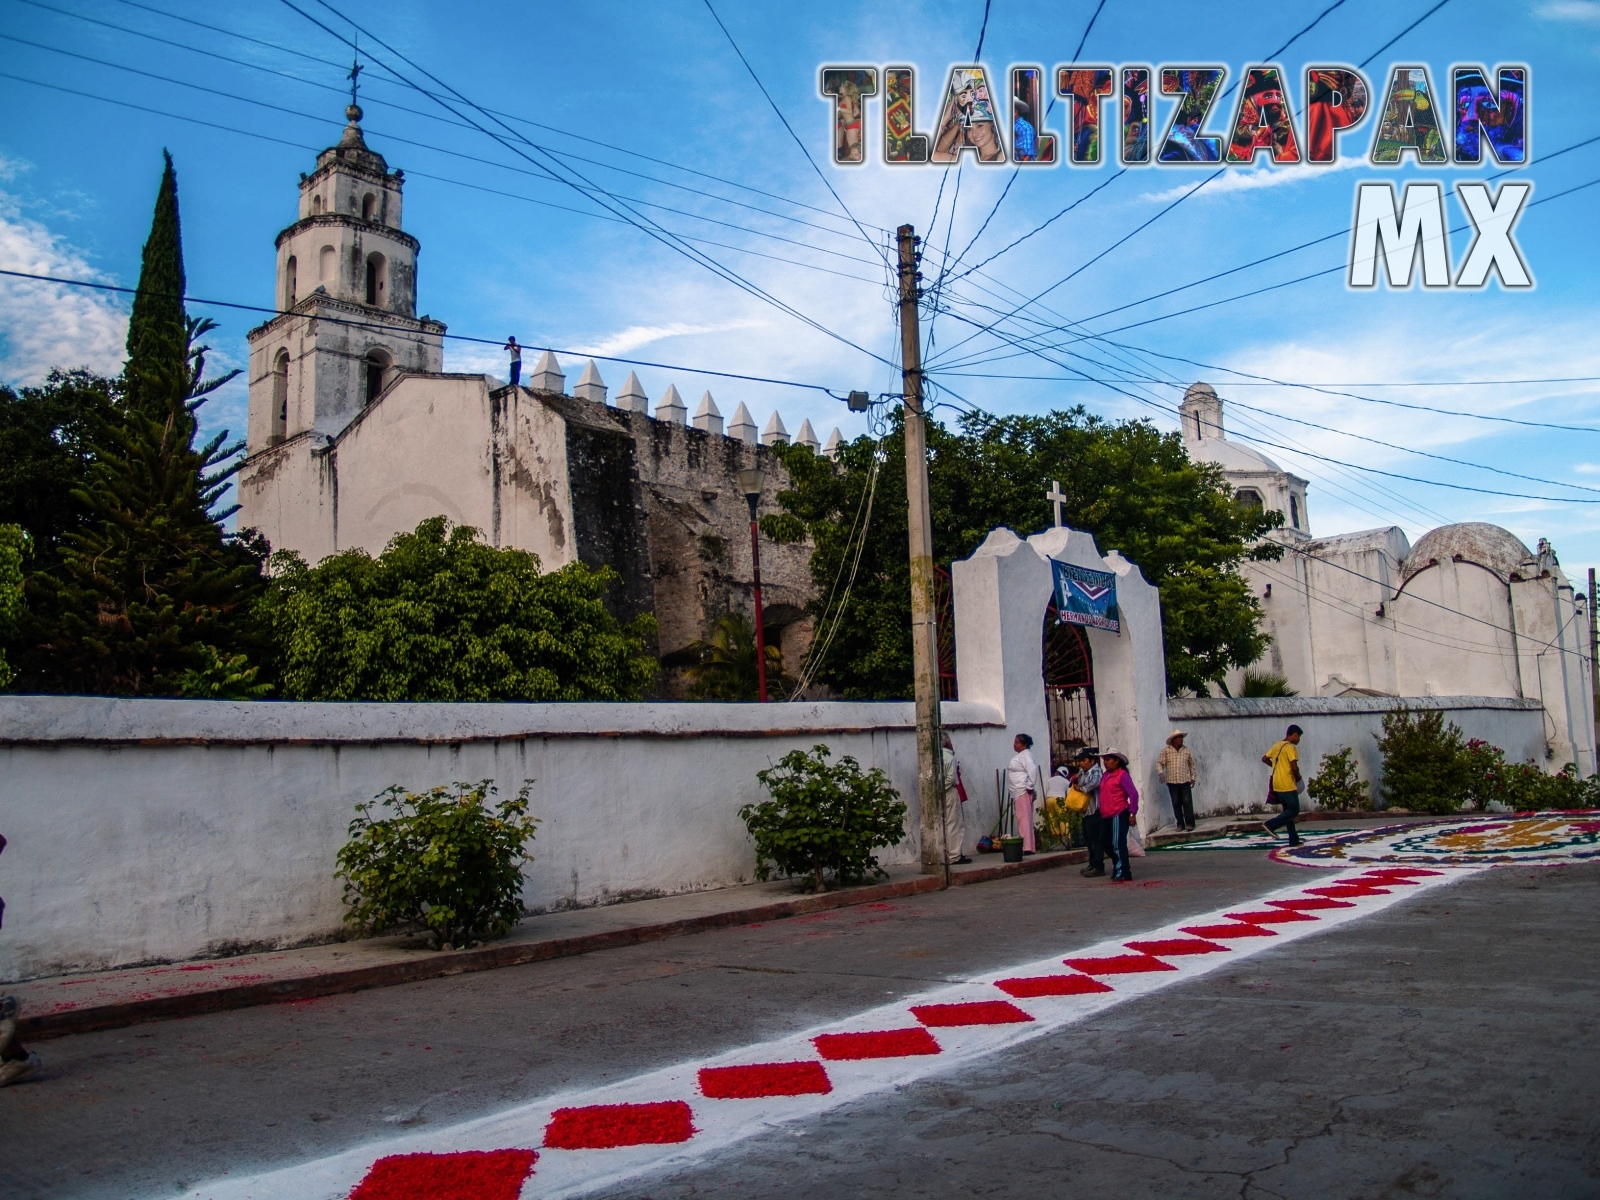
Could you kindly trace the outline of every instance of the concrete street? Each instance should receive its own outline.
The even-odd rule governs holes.
[[[1594,997],[1600,977],[1600,871],[1577,866],[1490,870],[1353,923],[1123,1005],[994,1058],[991,1070],[960,1069],[749,1140],[674,1175],[635,1180],[609,1194],[620,1196],[1029,1196],[1206,1197],[1591,1196],[1600,1192],[1600,1055]],[[404,1130],[449,1123],[543,1095],[598,1083],[807,1027],[960,976],[1136,932],[1302,880],[1308,873],[1245,851],[1158,853],[1135,863],[1138,882],[1128,889],[1080,878],[1073,869],[580,957],[319,1000],[39,1042],[48,1070],[44,1079],[0,1092],[0,1197],[169,1196],[208,1178],[289,1164]]]

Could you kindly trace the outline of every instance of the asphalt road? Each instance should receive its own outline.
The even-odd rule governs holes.
[[[999,1056],[982,1073],[964,1069],[751,1140],[671,1177],[636,1180],[614,1196],[901,1196],[1332,1197],[1600,1195],[1600,1067],[1595,1008],[1600,971],[1600,868],[1581,866],[1491,871],[1124,1006]],[[1256,895],[1305,876],[1248,851],[1153,854],[1130,889],[1079,878],[1073,869],[593,955],[333,998],[41,1042],[48,1072],[40,1081],[0,1091],[0,1197],[151,1197],[175,1194],[203,1179],[291,1163],[406,1129],[455,1121],[563,1089],[587,1086],[793,1031],[967,974],[1130,933]]]

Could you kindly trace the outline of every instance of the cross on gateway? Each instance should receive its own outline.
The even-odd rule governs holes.
[[[1062,505],[1067,501],[1067,496],[1063,493],[1057,480],[1051,480],[1051,488],[1045,497],[1053,504],[1054,512],[1054,526],[1058,528],[1063,527],[1062,516]]]

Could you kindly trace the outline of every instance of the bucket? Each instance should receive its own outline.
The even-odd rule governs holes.
[[[1001,843],[1004,863],[1021,863],[1023,859],[1023,840],[1019,837],[1003,837]]]

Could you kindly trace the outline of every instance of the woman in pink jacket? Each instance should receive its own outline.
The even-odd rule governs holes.
[[[1137,814],[1139,794],[1131,776],[1127,770],[1128,759],[1119,751],[1108,749],[1103,755],[1104,773],[1099,790],[1099,811],[1105,826],[1113,863],[1112,882],[1131,882],[1131,872],[1127,843],[1130,822]]]

